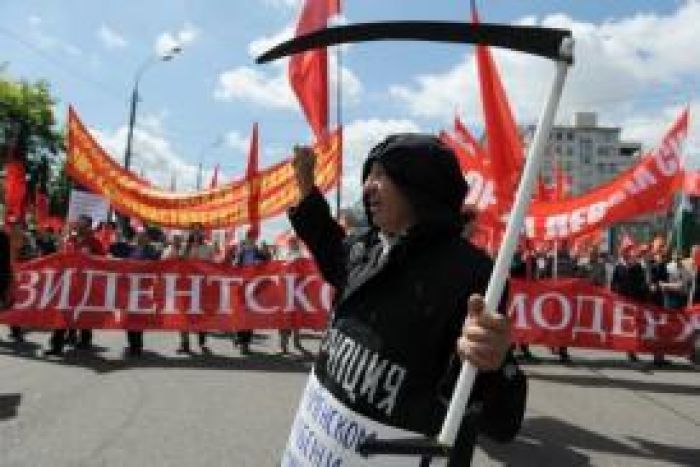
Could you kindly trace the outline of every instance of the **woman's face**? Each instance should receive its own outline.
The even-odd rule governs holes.
[[[406,197],[388,175],[381,164],[374,162],[371,167],[370,171],[363,185],[363,196],[366,202],[374,224],[382,231],[389,234],[396,234],[402,232],[415,223],[415,214]]]

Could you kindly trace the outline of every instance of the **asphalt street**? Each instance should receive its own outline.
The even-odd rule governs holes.
[[[124,357],[125,334],[118,332],[96,332],[94,353],[68,352],[64,359],[47,359],[40,354],[48,339],[48,333],[30,333],[25,344],[10,343],[4,328],[0,334],[0,466],[275,466],[286,438],[311,361],[307,356],[279,356],[276,332],[256,335],[251,356],[241,356],[227,334],[210,335],[210,354],[201,354],[195,345],[193,355],[177,355],[178,335],[173,333],[148,333],[145,338],[146,353],[140,358]],[[674,365],[657,370],[647,363],[629,364],[622,354],[573,349],[574,363],[563,366],[545,348],[534,348],[540,359],[524,366],[529,376],[529,398],[525,424],[519,437],[508,446],[481,440],[473,465],[573,466],[666,466],[675,465],[700,466],[700,371],[682,359],[672,359]],[[319,337],[309,334],[304,341],[307,348],[315,348]]]

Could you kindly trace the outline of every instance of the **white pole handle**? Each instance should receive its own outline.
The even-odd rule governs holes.
[[[524,169],[504,235],[503,241],[495,263],[485,296],[485,312],[495,313],[503,292],[519,236],[535,184],[541,161],[548,139],[561,95],[569,64],[563,59],[557,62],[556,74],[548,99],[544,105],[532,143],[529,149]],[[451,447],[455,441],[478,370],[468,362],[464,362],[454,391],[442,429],[438,437],[439,443]],[[573,39],[565,38],[561,46],[561,57],[566,58],[573,56]]]

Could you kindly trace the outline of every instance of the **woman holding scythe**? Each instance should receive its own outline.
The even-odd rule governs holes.
[[[461,207],[468,189],[453,153],[434,136],[415,134],[392,135],[370,152],[363,169],[363,199],[371,228],[358,237],[346,237],[313,181],[315,157],[309,148],[296,148],[293,162],[301,200],[290,214],[292,225],[313,255],[324,279],[335,287],[336,293],[328,330],[303,397],[283,459],[282,465],[333,465],[340,458],[343,465],[364,465],[369,461],[358,454],[358,446],[368,437],[391,438],[421,435],[436,436],[443,421],[461,359],[467,359],[481,370],[458,441],[470,451],[479,432],[503,442],[512,439],[519,430],[525,409],[526,381],[508,352],[510,324],[505,316],[483,313],[483,295],[491,273],[491,259],[461,238]],[[406,465],[407,458],[384,456],[372,459],[371,465]]]

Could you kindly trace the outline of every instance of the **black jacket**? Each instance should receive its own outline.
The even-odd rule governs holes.
[[[315,365],[315,372],[322,385],[351,409],[379,422],[428,435],[435,435],[441,427],[459,367],[455,346],[466,314],[468,297],[474,293],[484,294],[492,266],[491,259],[459,237],[459,227],[445,224],[419,225],[397,241],[386,256],[382,256],[383,246],[375,229],[349,239],[335,222],[322,195],[316,190],[289,213],[293,228],[312,253],[325,280],[335,287],[336,295],[328,329]],[[519,429],[524,413],[526,386],[524,377],[510,357],[501,371],[479,373],[472,400],[482,406],[480,430],[493,438],[505,441],[513,438]]]
[[[647,282],[642,266],[636,262],[631,264],[627,264],[619,263],[615,265],[613,272],[611,283],[611,290],[621,296],[639,301],[646,301],[648,294]]]

